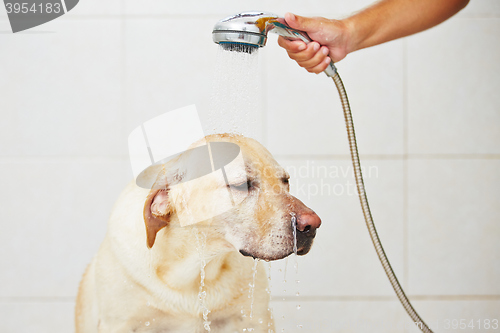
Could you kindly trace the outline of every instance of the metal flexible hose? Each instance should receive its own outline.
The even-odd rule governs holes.
[[[345,120],[351,156],[357,188],[362,210],[369,233],[378,256],[394,290],[401,303],[418,328],[425,333],[432,333],[432,330],[424,323],[411,304],[400,284],[391,266],[381,243],[373,221],[366,194],[362,174],[357,146],[354,127],[348,98],[342,81],[337,72],[335,75],[331,76],[338,90],[344,113]]]

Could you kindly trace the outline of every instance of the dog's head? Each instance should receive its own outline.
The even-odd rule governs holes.
[[[144,210],[144,217],[146,225],[148,247],[152,247],[158,231],[165,227],[179,226],[179,216],[186,215],[185,209],[189,207],[190,212],[203,215],[208,208],[225,203],[210,200],[229,193],[232,199],[233,205],[225,208],[224,212],[199,223],[210,227],[214,234],[223,239],[244,255],[265,260],[274,260],[283,258],[294,252],[295,244],[299,255],[303,255],[309,252],[321,220],[313,211],[289,193],[289,175],[263,146],[256,141],[242,136],[225,134],[209,136],[205,139],[209,142],[230,142],[239,146],[244,165],[236,166],[229,164],[225,169],[224,182],[205,177],[193,182],[182,183],[182,179],[191,171],[179,165],[188,165],[182,155],[173,163],[164,167],[146,200]]]

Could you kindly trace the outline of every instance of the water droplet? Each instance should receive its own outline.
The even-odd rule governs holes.
[[[299,310],[301,309],[301,305],[297,305],[296,309],[297,307],[297,310]]]
[[[148,320],[146,323],[145,321],[145,326],[150,326],[150,322]]]

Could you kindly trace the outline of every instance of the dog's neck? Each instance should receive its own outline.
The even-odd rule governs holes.
[[[152,250],[152,268],[156,276],[166,285],[171,289],[176,290],[198,290],[200,284],[202,267],[204,272],[204,283],[208,286],[212,285],[216,280],[220,280],[219,276],[232,265],[228,265],[228,261],[233,261],[238,259],[241,255],[235,251],[234,247],[224,240],[214,231],[208,228],[198,227],[183,227],[174,226],[158,232],[158,237]],[[219,237],[212,237],[215,235]]]

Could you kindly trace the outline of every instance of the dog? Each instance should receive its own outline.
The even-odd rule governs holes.
[[[202,177],[190,182],[182,182],[189,172],[181,162],[186,158],[184,153],[174,161],[161,165],[153,186],[148,190],[132,182],[126,187],[117,200],[109,220],[107,233],[96,255],[86,270],[80,284],[75,311],[76,333],[110,333],[141,332],[200,333],[209,330],[220,333],[249,332],[274,332],[275,328],[269,306],[268,278],[262,262],[285,258],[296,250],[299,255],[308,254],[321,220],[313,211],[289,193],[289,175],[263,146],[255,140],[234,134],[218,134],[205,137],[205,141],[211,143],[232,143],[239,147],[243,162],[243,172],[233,172],[230,165],[226,167],[227,181],[220,183]],[[178,203],[189,203],[189,209],[194,212],[208,208],[203,200],[193,201],[192,197],[203,198],[223,191],[232,193],[237,205],[198,223],[183,225],[180,217],[187,206]],[[189,183],[197,183],[189,189]]]

